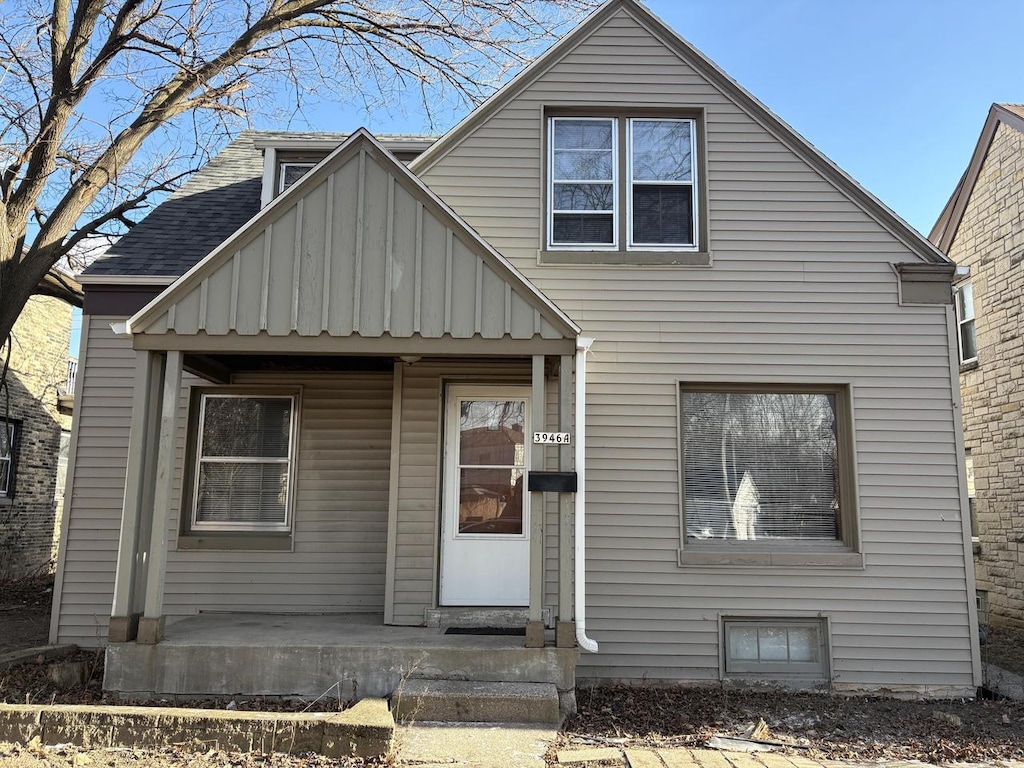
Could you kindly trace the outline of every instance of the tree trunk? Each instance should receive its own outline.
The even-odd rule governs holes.
[[[39,283],[47,273],[52,263],[45,256],[37,253],[15,265],[10,257],[10,254],[0,253],[0,346],[7,341],[15,323],[29,297],[34,294]]]

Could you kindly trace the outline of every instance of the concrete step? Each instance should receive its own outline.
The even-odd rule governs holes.
[[[447,607],[425,610],[425,622],[427,627],[445,629],[452,627],[464,628],[469,627],[525,627],[528,621],[528,608]],[[542,612],[542,620],[545,626],[550,626],[551,611],[546,607]]]
[[[549,683],[474,682],[470,681],[409,679],[403,682],[396,690],[392,698],[392,710],[396,719],[405,722],[478,722],[504,723],[542,723],[557,726],[560,722],[559,697],[556,686]]]

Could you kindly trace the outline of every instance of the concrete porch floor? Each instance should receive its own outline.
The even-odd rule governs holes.
[[[525,648],[522,636],[447,635],[439,628],[385,626],[380,614],[301,615],[297,614],[204,613],[167,624],[165,639],[158,644],[112,643],[107,646],[104,688],[134,699],[168,699],[213,696],[276,696],[349,700],[370,696],[389,697],[405,679],[425,679],[553,683],[558,689],[564,710],[572,707],[578,649]]]

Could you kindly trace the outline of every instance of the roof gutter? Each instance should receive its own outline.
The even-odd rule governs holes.
[[[576,369],[575,418],[576,437],[575,448],[575,465],[577,476],[577,490],[575,496],[575,614],[576,639],[579,647],[594,654],[598,651],[598,643],[586,635],[586,588],[585,584],[586,570],[585,491],[585,429],[586,355],[595,340],[591,338],[577,337]]]

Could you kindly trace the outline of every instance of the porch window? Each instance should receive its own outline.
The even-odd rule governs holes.
[[[731,544],[750,549],[779,547],[854,546],[854,514],[848,467],[850,461],[848,395],[842,387],[769,387],[681,385],[682,468],[685,545]]]
[[[192,499],[192,528],[196,530],[256,531],[288,531],[291,525],[292,475],[296,425],[297,395],[253,393],[206,393],[200,395]]]
[[[17,431],[15,422],[0,420],[0,499],[13,497],[14,493],[14,485]]]

